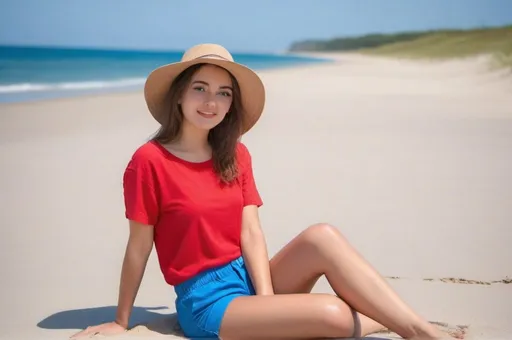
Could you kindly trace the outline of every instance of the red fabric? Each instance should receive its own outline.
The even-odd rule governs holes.
[[[177,285],[201,271],[231,261],[241,255],[240,240],[243,207],[247,205],[261,206],[262,202],[254,181],[250,154],[244,144],[237,143],[237,158],[240,174],[239,179],[229,185],[222,184],[215,174],[212,160],[200,163],[187,162],[175,156],[156,142],[151,141],[146,143],[137,149],[128,164],[124,174],[123,181],[126,218],[154,227],[154,242],[161,270],[167,283],[171,285]]]

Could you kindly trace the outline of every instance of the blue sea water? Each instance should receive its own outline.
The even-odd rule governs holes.
[[[98,93],[122,91],[142,88],[146,77],[154,68],[169,63],[179,61],[184,51],[145,51],[111,50],[57,48],[0,46],[0,102],[11,102],[28,101],[36,99],[65,97],[86,93]],[[285,67],[301,64],[325,62],[325,59],[288,55],[258,54],[232,54],[235,60],[255,70]]]

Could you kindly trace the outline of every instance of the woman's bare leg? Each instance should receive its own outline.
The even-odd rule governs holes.
[[[433,339],[440,335],[436,329],[413,312],[392,290],[381,276],[354,250],[336,229],[323,223],[309,228],[293,240],[270,261],[275,294],[290,294],[266,297],[254,296],[235,299],[229,306],[224,318],[220,333],[223,339],[288,337],[297,338],[319,338],[352,336],[354,324],[349,307],[338,298],[312,294],[291,294],[295,292],[309,292],[321,274],[325,274],[333,289],[338,296],[360,312],[362,327],[366,323],[370,326],[361,332],[373,332],[373,328],[379,329],[380,325],[372,323],[372,319],[396,332],[404,338]],[[289,327],[293,325],[300,328]]]
[[[317,238],[315,234],[325,232],[321,227],[315,225],[299,235],[273,257],[270,262],[270,267],[274,290],[276,294],[301,294],[310,293],[320,277],[324,274],[322,267],[316,260],[309,258],[305,262],[305,257],[309,256],[308,252],[302,252],[300,249],[304,247],[304,243],[309,243],[313,244]],[[352,325],[350,333],[352,337],[362,337],[385,329],[385,327],[376,321],[358,312],[349,306],[342,300],[343,307],[341,307],[343,314],[342,318],[347,319]],[[296,246],[302,244],[302,246]]]
[[[332,294],[311,294],[281,294],[270,296],[250,296],[238,297],[231,302],[223,318],[219,337],[223,340],[262,339],[319,339],[352,337],[354,333],[354,323],[351,310],[348,305]]]
[[[390,329],[405,338],[410,338],[416,334],[435,335],[439,336],[439,332],[430,324],[424,320],[405,304],[371,265],[356,251],[336,228],[326,224],[318,224],[308,228],[294,239],[277,254],[271,261],[271,268],[274,287],[278,288],[276,292],[284,292],[293,287],[294,283],[287,279],[287,277],[294,277],[294,272],[298,271],[300,275],[312,277],[324,274],[336,294],[356,310]],[[307,282],[306,278],[297,281]]]

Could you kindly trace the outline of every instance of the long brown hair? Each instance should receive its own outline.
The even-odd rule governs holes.
[[[215,172],[223,182],[229,183],[236,179],[238,175],[238,169],[236,161],[236,146],[242,132],[243,116],[243,108],[240,88],[237,81],[233,75],[228,72],[231,78],[233,91],[232,92],[232,103],[227,115],[216,127],[209,131],[208,137],[208,141],[212,149],[212,158]],[[192,77],[204,64],[196,64],[186,69],[175,78],[169,90],[168,101],[167,105],[169,114],[164,120],[156,134],[152,139],[163,144],[174,141],[179,137],[183,120],[183,114],[181,110],[181,106],[178,102],[188,85]]]

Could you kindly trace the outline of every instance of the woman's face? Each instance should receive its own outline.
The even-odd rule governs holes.
[[[233,95],[232,84],[230,76],[228,72],[222,68],[211,65],[203,65],[192,77],[188,86],[185,90],[180,102],[185,121],[199,129],[208,130],[213,128],[223,120],[231,106]]]

